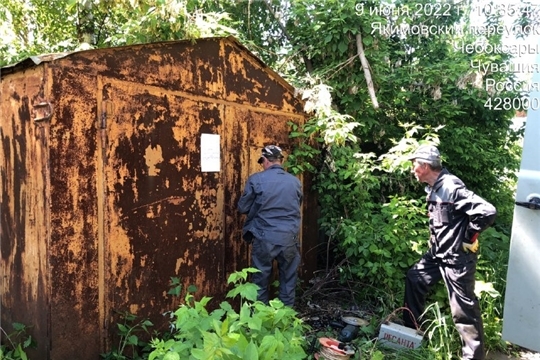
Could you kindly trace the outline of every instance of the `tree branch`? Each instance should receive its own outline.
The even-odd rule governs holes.
[[[369,94],[374,108],[376,109],[380,108],[377,100],[373,83],[371,75],[370,70],[369,64],[365,55],[363,46],[362,39],[360,32],[356,35],[356,39],[358,55],[360,59],[366,80]]]

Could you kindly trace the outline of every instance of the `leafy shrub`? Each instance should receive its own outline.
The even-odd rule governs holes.
[[[26,349],[31,348],[35,348],[36,344],[32,336],[27,333],[28,329],[26,325],[19,323],[13,323],[13,332],[9,334],[6,333],[2,327],[0,329],[5,336],[6,343],[0,345],[0,359],[11,360],[27,360],[28,358],[26,353]]]
[[[478,285],[483,287],[480,298],[483,314],[487,349],[499,349],[505,346],[501,335],[504,282],[508,257],[509,239],[507,235],[510,223],[508,214],[513,206],[512,198],[517,152],[511,132],[508,138],[501,136],[507,143],[509,156],[497,158],[498,163],[487,166],[479,160],[486,157],[473,155],[464,133],[449,131],[450,125],[432,127],[428,125],[402,124],[404,131],[403,137],[387,150],[383,147],[373,148],[379,155],[361,150],[361,144],[342,134],[340,138],[349,140],[338,142],[327,141],[324,113],[315,113],[314,118],[302,129],[294,125],[291,134],[293,138],[303,141],[298,151],[288,158],[289,167],[293,172],[312,171],[314,180],[312,189],[317,192],[320,205],[320,229],[326,236],[326,248],[333,253],[334,265],[341,266],[345,258],[348,266],[340,268],[342,282],[359,281],[362,285],[355,293],[360,301],[369,301],[381,305],[381,315],[402,305],[402,296],[406,271],[427,249],[429,236],[423,188],[410,174],[410,163],[405,155],[424,142],[438,144],[451,171],[462,178],[476,192],[494,203],[498,208],[500,215],[496,224],[480,236],[481,247],[477,275]],[[440,284],[434,288],[427,300],[438,304],[441,313],[449,314],[447,294],[444,285]],[[460,344],[456,332],[445,332],[451,337],[444,341]],[[433,313],[427,314],[429,321],[437,321]],[[477,175],[481,171],[490,175],[481,178]],[[450,146],[458,140],[464,146]],[[310,151],[308,142],[314,143]],[[308,160],[313,166],[305,165]],[[497,171],[484,171],[493,168]],[[493,176],[500,180],[495,182]]]
[[[340,234],[342,239],[340,246],[352,264],[351,271],[364,282],[374,285],[382,289],[401,289],[406,271],[418,259],[428,239],[427,228],[424,224],[426,220],[425,213],[419,201],[402,197],[393,197],[389,203],[384,204],[371,213],[366,215],[363,221],[354,221],[350,220],[342,222]]]
[[[136,315],[126,312],[119,312],[121,322],[116,324],[118,329],[117,334],[119,338],[118,346],[108,353],[101,354],[101,358],[107,360],[146,359],[149,351],[148,344],[140,338],[137,334],[141,333],[149,334],[149,328],[154,325],[147,319],[138,320]]]
[[[206,307],[211,298],[205,296],[198,302],[191,293],[186,294],[185,302],[174,312],[172,326],[172,335],[170,339],[155,338],[150,342],[155,350],[150,353],[149,360],[206,359],[248,359],[252,360],[263,359],[303,359],[307,357],[304,350],[305,342],[303,334],[306,327],[296,316],[295,310],[286,306],[279,300],[271,300],[268,306],[256,300],[257,285],[245,282],[249,273],[259,271],[255,269],[249,268],[229,275],[228,284],[235,284],[234,288],[227,293],[228,298],[240,297],[240,311],[236,312],[228,302],[222,302],[218,309],[208,312]]]

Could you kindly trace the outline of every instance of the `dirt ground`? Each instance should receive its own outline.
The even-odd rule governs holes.
[[[317,300],[299,304],[297,311],[304,320],[312,320],[306,322],[315,328],[328,328],[328,326],[339,321],[342,316],[346,312],[362,318],[365,316],[369,318],[371,312],[368,306],[359,306],[349,310],[342,302],[349,297],[343,294],[328,297],[322,296],[324,292],[319,287],[317,290]],[[516,346],[511,356],[499,352],[493,353],[487,353],[486,360],[540,360],[540,352],[531,351]]]

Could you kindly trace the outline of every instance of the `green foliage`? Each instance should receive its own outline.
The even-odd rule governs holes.
[[[425,249],[428,237],[427,224],[423,201],[412,198],[407,193],[406,189],[414,186],[407,172],[410,165],[404,154],[419,144],[411,137],[422,128],[408,125],[404,125],[407,129],[406,138],[396,144],[388,153],[377,159],[374,154],[357,152],[344,142],[330,144],[321,137],[319,141],[322,147],[327,146],[324,157],[321,161],[324,166],[317,168],[315,188],[318,192],[322,210],[320,221],[321,227],[327,235],[336,238],[333,248],[339,258],[343,256],[348,259],[348,267],[343,277],[352,277],[373,288],[383,291],[397,292],[402,289],[404,273],[418,258]],[[300,154],[294,151],[291,157],[295,160],[322,156],[320,151],[315,149],[311,153],[303,147]],[[385,188],[395,188],[400,195],[389,195],[386,200],[380,197]],[[436,134],[430,130],[425,137],[432,141],[436,139]],[[369,296],[378,297],[378,291],[374,291]],[[343,138],[347,138],[346,131],[352,132],[352,128],[346,129]],[[306,125],[315,131],[311,122]],[[306,132],[307,137],[313,136]]]
[[[181,279],[177,277],[171,277],[170,280],[170,288],[168,292],[169,295],[176,296],[176,297],[180,296],[182,289]]]
[[[372,208],[372,213],[357,221],[343,220],[339,233],[342,239],[340,246],[352,264],[351,272],[365,283],[383,289],[401,289],[404,279],[404,275],[408,268],[418,259],[426,244],[428,236],[427,232],[425,212],[420,201],[398,197],[392,197],[389,202],[377,208]]]
[[[211,298],[205,296],[199,301],[195,300],[192,294],[187,294],[183,305],[174,312],[173,330],[172,337],[168,339],[154,338],[151,343],[155,350],[149,356],[149,360],[160,359],[278,359],[303,359],[307,356],[303,348],[304,344],[303,334],[305,326],[296,316],[296,312],[291,308],[285,306],[278,300],[271,300],[268,306],[256,300],[257,286],[246,282],[248,274],[257,270],[249,268],[231,275],[228,280],[229,284],[235,284],[234,288],[228,293],[227,298],[241,297],[240,311],[236,312],[228,302],[222,302],[218,309],[208,312],[206,308]]]
[[[371,31],[370,24],[418,24],[459,25],[468,20],[454,11],[449,17],[404,17],[385,18],[367,15],[369,10],[380,6],[378,1],[364,3],[365,11],[360,15],[349,1],[301,1],[292,6],[288,23],[291,37],[303,40],[296,50],[297,68],[306,62],[300,55],[307,52],[312,66],[311,77],[297,83],[299,87],[313,85],[312,77],[334,90],[333,109],[352,117],[349,121],[358,122],[363,126],[339,127],[351,137],[340,135],[339,142],[325,136],[324,110],[307,102],[314,118],[306,123],[304,132],[294,127],[291,136],[304,141],[289,160],[294,171],[312,170],[321,210],[320,225],[329,240],[337,263],[347,257],[347,265],[341,273],[344,280],[356,279],[367,285],[360,298],[375,298],[381,295],[398,303],[388,305],[399,306],[400,296],[395,299],[390,294],[402,294],[404,275],[407,269],[427,248],[428,233],[424,207],[424,187],[409,175],[410,164],[404,156],[424,140],[439,145],[446,167],[466,183],[468,187],[494,204],[499,214],[494,232],[500,235],[508,234],[511,226],[516,170],[519,164],[518,132],[510,128],[513,111],[497,111],[485,107],[486,99],[496,96],[516,97],[517,93],[494,94],[487,91],[484,85],[487,80],[514,81],[513,75],[508,73],[482,73],[472,67],[473,63],[498,66],[509,60],[505,53],[488,57],[480,53],[464,53],[454,48],[455,42],[481,40],[461,37],[456,34],[441,34],[428,42],[424,36],[376,33]],[[483,300],[491,304],[484,320],[490,343],[488,347],[496,347],[502,305],[500,299],[483,296]],[[485,248],[479,264],[478,277],[497,288],[504,277],[506,262],[483,262],[489,252]],[[357,34],[361,34],[380,108],[374,108],[367,90],[368,86],[357,56]],[[447,311],[447,296],[443,286],[438,286],[431,296]],[[493,249],[504,255],[508,244],[497,242]],[[432,3],[421,1],[399,1],[396,6]],[[481,236],[482,243],[491,242],[493,231]],[[500,44],[500,38],[490,37],[484,40],[493,45]]]
[[[0,329],[4,336],[5,341],[6,342],[0,345],[0,359],[11,360],[27,360],[28,358],[26,353],[26,349],[35,348],[36,344],[32,336],[27,333],[29,329],[26,325],[19,323],[12,323],[13,331],[9,334],[6,333],[2,327]]]
[[[117,323],[117,334],[119,337],[119,342],[117,347],[113,350],[107,353],[101,354],[101,358],[108,360],[124,360],[131,359],[136,360],[145,359],[149,351],[148,345],[138,334],[142,333],[149,336],[149,328],[153,326],[152,322],[145,319],[139,320],[136,315],[126,312],[118,312],[122,321],[123,322]]]
[[[234,288],[229,291],[227,297],[232,299],[239,296],[242,301],[244,299],[250,302],[256,302],[257,296],[258,287],[248,282],[248,274],[258,272],[258,270],[254,268],[246,268],[231,274],[228,279],[228,284],[235,284]]]
[[[290,137],[296,140],[297,144],[293,152],[289,154],[284,165],[288,171],[296,175],[306,172],[311,173],[315,173],[317,169],[316,163],[321,154],[321,151],[312,145],[321,141],[320,139],[316,138],[312,140],[311,138],[317,128],[316,121],[312,119],[304,124],[300,127],[295,123],[289,121],[290,130],[291,128]]]
[[[477,275],[476,291],[479,298],[482,311],[487,348],[491,350],[506,350],[506,342],[502,340],[502,327],[504,299],[503,295],[506,289],[506,283],[507,267],[509,255],[510,237],[506,234],[494,228],[489,228],[479,236],[480,246],[480,255],[477,267]]]
[[[228,14],[221,11],[212,11],[216,9],[212,2],[176,0],[169,1],[155,0],[149,1],[119,1],[116,6],[109,10],[114,22],[121,25],[119,29],[107,28],[108,37],[103,40],[104,44],[111,46],[152,42],[170,40],[190,39],[194,40],[202,37],[235,35],[236,31],[228,26],[224,25],[224,21],[229,20]]]
[[[427,248],[428,228],[422,184],[418,184],[410,175],[410,164],[405,155],[425,141],[437,144],[447,125],[434,127],[429,125],[399,124],[405,131],[400,141],[392,141],[393,146],[385,153],[377,157],[372,153],[361,153],[356,146],[343,142],[339,144],[329,143],[322,137],[316,138],[318,122],[312,121],[307,123],[308,131],[303,134],[293,131],[293,136],[317,139],[317,146],[310,149],[305,146],[300,148],[298,156],[293,152],[293,160],[314,159],[322,165],[315,168],[315,188],[318,192],[321,209],[320,225],[331,241],[336,260],[346,257],[348,266],[341,270],[342,280],[358,280],[365,286],[361,298],[374,300],[380,297],[387,299],[389,308],[400,306],[401,297],[395,298],[393,294],[402,294],[405,273]],[[481,244],[490,244],[482,247],[479,265],[478,278],[484,280],[487,287],[500,286],[505,276],[505,266],[507,259],[508,239],[503,230],[508,227],[503,225],[501,230],[494,228],[487,230],[480,238]],[[486,307],[484,318],[489,349],[500,349],[502,344],[500,334],[501,324],[500,315],[503,303],[497,297],[482,295],[482,305]],[[460,343],[455,331],[443,331],[442,323],[433,328],[432,339],[439,342],[428,346],[427,352],[436,349],[430,356],[438,360],[437,351],[451,351]],[[442,285],[435,288],[430,298],[441,306],[442,311],[449,312],[446,290]],[[511,182],[501,183],[497,191],[511,196],[512,190]],[[453,349],[440,350],[445,340]],[[440,316],[429,321],[442,321]],[[466,135],[462,132],[458,132],[462,138]]]
[[[426,138],[432,130],[438,133],[440,149],[451,172],[462,178],[471,189],[494,203],[499,210],[497,227],[507,232],[511,224],[514,171],[518,168],[519,154],[514,148],[518,133],[510,129],[513,109],[496,111],[485,107],[485,101],[493,96],[516,97],[516,92],[494,94],[487,91],[484,85],[487,80],[515,81],[513,74],[502,71],[495,73],[482,73],[470,64],[478,64],[499,66],[509,60],[507,54],[488,55],[481,53],[465,53],[454,48],[460,42],[485,41],[493,45],[500,43],[500,37],[492,36],[485,39],[466,37],[452,33],[438,34],[427,42],[425,36],[412,34],[400,35],[374,31],[373,24],[390,25],[415,25],[465,26],[467,3],[457,12],[458,7],[452,7],[450,16],[407,16],[403,14],[388,19],[370,11],[382,5],[379,1],[363,2],[361,12],[356,1],[297,1],[288,9],[287,28],[290,37],[299,40],[297,47],[293,45],[297,69],[305,63],[306,52],[313,69],[309,78],[295,78],[299,87],[313,87],[313,78],[318,79],[317,90],[309,92],[305,110],[315,110],[314,119],[326,118],[324,109],[312,106],[311,95],[326,87],[334,91],[333,109],[350,117],[343,120],[363,125],[349,128],[340,123],[340,130],[349,131],[345,144],[343,133],[336,141],[325,136],[325,123],[311,122],[306,130],[310,140],[316,139],[321,159],[316,159],[319,184],[324,183],[319,192],[330,198],[334,197],[333,191],[345,190],[353,186],[347,182],[349,173],[354,164],[348,164],[354,151],[377,160],[395,146],[394,140],[404,137],[404,124],[417,124],[415,138]],[[370,192],[370,202],[383,203],[390,195],[408,193],[408,198],[419,198],[421,186],[406,184],[406,178],[383,178],[377,193]],[[357,34],[362,34],[363,43],[380,107],[375,109],[367,92],[368,87],[357,54]],[[431,1],[396,1],[396,7],[420,8]],[[346,187],[339,187],[335,181],[346,180]],[[343,145],[350,149],[336,151],[335,147]],[[297,167],[310,168],[299,161]],[[344,172],[342,176],[327,173],[332,172]],[[346,213],[351,207],[342,207],[341,211]],[[328,166],[329,155],[332,163],[337,167]],[[313,130],[313,126],[319,127],[319,132]],[[303,155],[310,152],[302,148]],[[489,17],[488,22],[498,21]],[[323,200],[323,212],[327,205]],[[310,160],[305,155],[301,160]]]
[[[451,317],[448,313],[444,314],[442,313],[438,302],[435,302],[427,307],[423,316],[432,319],[424,321],[424,326],[426,326],[425,339],[429,344],[429,349],[433,354],[435,359],[446,360],[452,360],[453,358],[452,354],[459,353],[460,351],[460,343],[456,341],[452,342],[448,339],[456,338],[457,334]],[[431,313],[431,316],[427,315]]]
[[[0,0],[0,65],[11,64],[33,55],[126,45],[170,40],[195,39],[202,37],[237,35],[236,31],[226,24],[233,24],[227,13],[223,12],[219,2],[190,0],[147,0],[143,1],[133,0],[56,0],[52,1],[32,0],[25,1],[13,0]]]

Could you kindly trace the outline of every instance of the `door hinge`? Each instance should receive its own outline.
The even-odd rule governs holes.
[[[102,129],[106,129],[107,127],[107,119],[109,115],[113,113],[113,105],[112,101],[108,100],[104,100],[106,101],[103,101],[103,107],[100,120],[99,123],[99,128]]]

